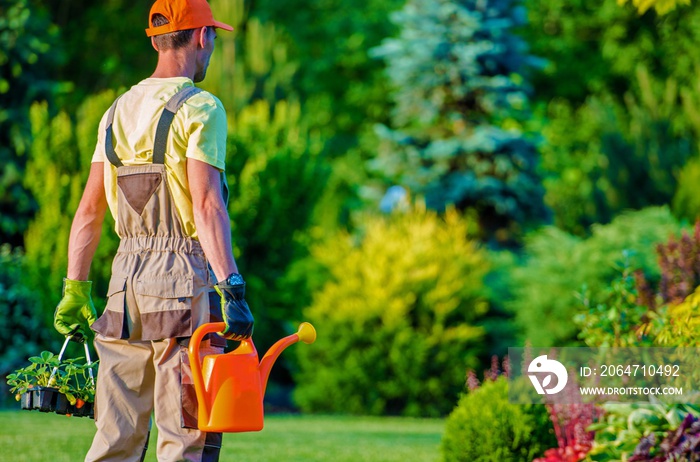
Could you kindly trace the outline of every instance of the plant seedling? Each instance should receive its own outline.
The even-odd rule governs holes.
[[[95,386],[94,373],[97,365],[97,361],[91,363],[86,345],[86,351],[88,358],[87,363],[79,363],[84,358],[78,358],[62,360],[61,357],[66,345],[58,356],[45,350],[38,356],[29,358],[30,364],[8,375],[7,380],[11,393],[15,394],[15,398],[22,403],[22,409],[38,409],[44,412],[56,412],[60,414],[84,416],[92,416],[95,393]]]

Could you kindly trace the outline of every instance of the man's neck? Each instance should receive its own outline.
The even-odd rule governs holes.
[[[195,71],[195,60],[191,58],[191,53],[184,49],[178,50],[169,50],[164,52],[160,52],[157,65],[155,70],[151,77],[156,78],[187,77],[193,80]]]

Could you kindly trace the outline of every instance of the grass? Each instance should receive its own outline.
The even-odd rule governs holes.
[[[444,420],[378,417],[310,416],[291,416],[274,415],[266,417],[264,431],[253,433],[225,434],[220,462],[239,462],[243,460],[262,462],[301,461],[362,462],[437,461],[439,457],[439,445],[444,426]],[[0,438],[1,458],[10,455],[13,462],[73,462],[82,460],[90,445],[94,431],[93,420],[24,411],[0,411]],[[147,462],[155,462],[155,433],[150,440]]]

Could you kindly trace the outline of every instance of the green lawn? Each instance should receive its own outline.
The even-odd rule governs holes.
[[[299,461],[362,462],[425,461],[436,462],[439,458],[439,445],[444,425],[444,420],[425,419],[310,416],[266,416],[264,431],[253,433],[225,434],[221,462],[266,462]],[[94,432],[93,420],[27,411],[0,411],[0,450],[3,458],[11,455],[12,462],[74,462],[81,461],[89,446]],[[145,461],[155,462],[155,435],[152,435],[149,454]]]

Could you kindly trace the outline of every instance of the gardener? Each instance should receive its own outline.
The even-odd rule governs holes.
[[[233,30],[231,26],[215,21],[206,0],[157,0],[150,10],[148,34],[159,57],[154,74],[120,96],[102,118],[88,181],[71,229],[63,297],[56,310],[54,325],[61,334],[83,341],[91,329],[96,332],[95,346],[100,358],[95,415],[97,430],[86,461],[140,461],[145,453],[152,411],[158,428],[157,456],[159,461],[217,461],[221,443],[221,433],[205,433],[196,429],[196,404],[186,352],[187,341],[198,325],[223,318],[226,327],[222,334],[203,341],[203,354],[222,353],[226,338],[237,340],[250,337],[254,320],[244,299],[245,284],[232,255],[229,219],[226,206],[228,193],[224,172],[227,127],[226,114],[218,98],[193,86],[204,78],[214,47],[216,29]],[[113,262],[106,309],[97,321],[90,294],[89,268],[97,246],[107,206],[115,218],[120,245]]]

